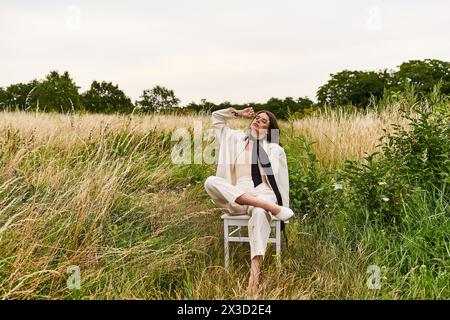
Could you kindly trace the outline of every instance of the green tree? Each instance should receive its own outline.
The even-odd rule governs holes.
[[[392,74],[386,70],[380,72],[366,71],[353,71],[345,70],[335,74],[331,74],[331,79],[324,85],[320,87],[317,93],[317,97],[320,104],[328,104],[332,106],[351,104],[366,106],[369,102],[371,96],[378,98],[382,96],[384,88],[388,87],[392,84],[393,78]]]
[[[4,90],[1,86],[0,89],[0,110],[4,110],[6,108],[7,104],[7,94],[6,90]]]
[[[213,103],[208,101],[204,98],[200,100],[200,104],[198,104],[198,109],[202,110],[203,111],[211,111],[219,110],[220,108],[220,107]]]
[[[305,108],[309,108],[313,105],[313,101],[311,100],[307,97],[301,97],[297,99],[297,103],[300,107],[301,109]]]
[[[284,104],[283,100],[276,98],[271,97],[265,104],[261,106],[262,108],[270,111],[280,118],[284,118],[287,114],[287,109]],[[255,109],[256,112],[259,109]]]
[[[89,90],[82,94],[81,101],[86,111],[97,113],[132,113],[134,106],[129,97],[127,97],[123,91],[119,89],[118,85],[115,85],[110,82],[104,82],[93,81]]]
[[[296,108],[292,111],[291,112],[295,119],[296,118],[302,118],[312,113],[315,107],[313,101],[306,97],[301,97],[297,99],[296,104]]]
[[[313,101],[306,97],[301,97],[296,100],[294,100],[290,97],[286,97],[284,101],[285,106],[286,110],[288,107],[291,114],[298,113],[303,114],[305,109],[311,108],[312,104],[313,106]],[[287,114],[283,115],[286,119]]]
[[[185,107],[186,111],[202,112],[210,112],[230,107],[233,107],[237,109],[243,109],[251,106],[255,112],[266,110],[273,112],[279,119],[287,119],[289,112],[293,113],[297,113],[297,115],[303,115],[305,110],[311,112],[313,101],[306,97],[301,97],[295,100],[291,97],[287,97],[283,100],[276,98],[271,98],[265,103],[257,103],[253,102],[241,104],[233,104],[227,101],[217,104],[210,102],[203,98],[199,104],[192,102]]]
[[[72,79],[66,70],[61,76],[57,71],[51,71],[46,77],[35,89],[30,96],[30,104],[31,108],[36,108],[40,110],[61,112],[74,111],[80,109],[80,98],[78,90],[79,88]]]
[[[144,90],[142,95],[140,96],[140,100],[136,102],[138,109],[143,112],[158,112],[179,107],[180,100],[175,96],[174,91],[161,86],[156,86],[151,89]]]
[[[431,59],[426,59],[424,60],[411,60],[400,65],[399,70],[395,73],[396,83],[396,87],[402,89],[407,84],[412,84],[418,92],[425,94],[432,92],[434,86],[442,81],[441,93],[450,94],[450,62]]]
[[[193,101],[191,102],[184,107],[185,110],[189,112],[198,112],[202,111],[201,106]]]
[[[268,110],[275,114],[278,118],[283,119],[287,119],[290,114],[303,114],[303,110],[308,108],[312,106],[313,102],[306,97],[301,97],[295,100],[291,97],[287,97],[283,100],[276,98],[271,98],[264,104],[259,105],[256,110],[261,110],[263,109]]]
[[[16,108],[20,110],[25,110],[29,108],[31,103],[30,98],[33,92],[35,91],[39,84],[38,80],[34,80],[27,83],[23,83],[13,84],[7,87],[3,92],[2,97],[0,103],[1,105],[3,102],[3,109],[8,107],[12,108]]]
[[[279,117],[286,118],[288,114],[289,110],[292,113],[297,111],[301,108],[300,107],[296,101],[291,97],[286,97],[283,102],[283,109],[282,114],[279,114]]]

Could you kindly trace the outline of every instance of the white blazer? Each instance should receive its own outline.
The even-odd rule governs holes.
[[[237,117],[232,113],[233,108],[219,110],[212,112],[212,123],[216,138],[220,142],[217,163],[216,175],[223,178],[233,185],[236,185],[236,174],[234,169],[234,165],[239,154],[244,151],[246,143],[245,138],[247,135],[241,130],[235,130],[228,127],[226,120]],[[289,207],[289,178],[286,155],[284,150],[278,143],[270,143],[263,139],[262,146],[268,155],[276,182],[283,202],[283,207]]]

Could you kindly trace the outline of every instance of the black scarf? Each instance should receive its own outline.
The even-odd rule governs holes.
[[[251,173],[253,182],[255,187],[262,183],[262,179],[260,171],[258,164],[258,160],[262,166],[270,185],[276,196],[278,205],[283,206],[283,201],[276,182],[271,165],[269,158],[266,152],[263,148],[260,142],[261,139],[256,139],[250,132],[247,138],[253,142],[252,152]],[[288,245],[287,237],[285,231],[285,225],[284,221],[281,221],[281,229],[284,235],[286,246]]]

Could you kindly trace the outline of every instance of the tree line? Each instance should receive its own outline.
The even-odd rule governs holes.
[[[427,96],[437,84],[440,86],[440,92],[445,95],[450,95],[450,62],[431,59],[424,60],[411,60],[401,64],[397,70],[363,71],[353,71],[345,70],[335,74],[330,74],[331,78],[327,83],[320,87],[317,93],[317,98],[320,105],[326,104],[332,106],[346,105],[350,104],[364,108],[369,104],[370,99],[380,99],[384,94],[402,92],[406,88],[412,86],[419,95]]]
[[[387,92],[400,92],[407,86],[414,86],[419,94],[428,94],[438,83],[443,94],[450,95],[450,63],[444,61],[429,59],[423,60],[412,60],[401,64],[397,70],[363,71],[356,71],[344,70],[338,73],[330,75],[330,79],[318,89],[317,96],[318,104],[306,97],[295,98],[287,97],[283,99],[271,98],[266,103],[256,103],[234,104],[227,102],[216,104],[203,99],[198,103],[191,102],[183,107],[173,90],[160,86],[144,90],[138,100],[134,102],[114,83],[103,81],[93,81],[90,87],[87,91],[80,93],[78,87],[67,71],[61,74],[57,71],[52,71],[42,80],[33,80],[27,83],[13,84],[5,88],[0,87],[0,109],[52,112],[132,113],[141,113],[174,111],[187,113],[192,112],[208,112],[231,106],[238,108],[253,107],[255,111],[266,109],[272,111],[281,118],[286,118],[290,115],[301,117],[311,113],[314,109],[324,105],[334,106],[349,105],[365,108],[371,99],[379,99]]]

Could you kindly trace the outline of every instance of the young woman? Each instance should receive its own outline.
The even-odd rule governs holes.
[[[216,111],[212,113],[212,122],[216,135],[220,142],[216,175],[208,177],[205,182],[205,188],[215,204],[228,210],[231,215],[247,214],[251,216],[248,223],[251,257],[251,265],[248,289],[251,294],[256,293],[258,289],[260,266],[261,261],[264,257],[270,232],[270,222],[273,215],[284,222],[295,215],[289,207],[289,181],[286,157],[284,150],[279,143],[279,127],[275,116],[269,111],[263,110],[255,114],[252,107],[241,110],[230,108]],[[227,120],[238,116],[252,119],[247,134],[239,130],[233,130],[227,126]]]

